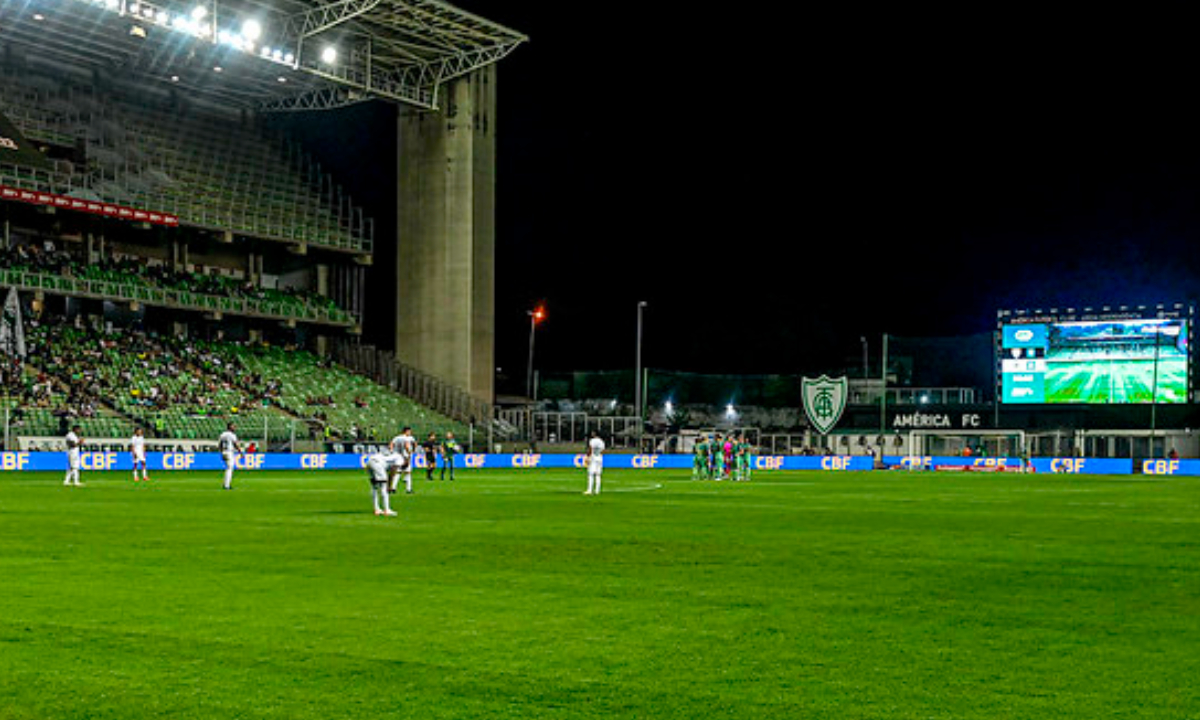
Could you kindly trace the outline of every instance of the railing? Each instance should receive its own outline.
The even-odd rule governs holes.
[[[310,307],[275,301],[212,295],[104,280],[78,278],[14,269],[0,269],[0,285],[16,287],[21,290],[39,291],[101,299],[115,299],[138,302],[151,305],[205,312],[217,312],[280,320],[293,320],[349,327],[355,326],[355,317],[344,311]]]
[[[392,353],[378,350],[372,346],[341,341],[335,348],[335,358],[339,363],[358,374],[363,375],[404,395],[440,414],[466,424],[490,423],[493,417],[493,405],[478,398],[461,388],[410,366],[396,359]]]

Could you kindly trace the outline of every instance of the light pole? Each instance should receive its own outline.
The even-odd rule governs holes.
[[[530,328],[526,391],[527,395],[532,401],[533,397],[533,371],[535,340],[535,332],[537,324],[544,319],[546,314],[544,308],[540,305],[533,310],[527,312],[530,318]]]
[[[635,412],[637,419],[638,452],[641,452],[644,413],[643,410],[642,351],[643,319],[643,312],[648,302],[639,301],[637,307],[637,330],[635,376]]]

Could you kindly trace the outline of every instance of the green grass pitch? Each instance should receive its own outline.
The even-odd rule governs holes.
[[[674,471],[608,471],[604,496],[584,497],[580,471],[463,471],[455,485],[417,481],[416,495],[396,497],[400,518],[376,518],[361,473],[239,473],[235,492],[220,492],[218,473],[160,475],[150,485],[134,486],[124,474],[85,474],[85,488],[63,489],[56,474],[0,474],[0,718],[724,718],[1200,718],[1200,480],[914,473],[759,473],[751,484],[695,483]]]

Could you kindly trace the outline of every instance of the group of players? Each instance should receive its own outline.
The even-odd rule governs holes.
[[[693,480],[713,480],[750,481],[753,465],[753,448],[742,434],[725,436],[717,433],[710,437],[703,436],[693,445]]]
[[[430,433],[424,442],[418,443],[411,428],[406,426],[389,444],[386,450],[378,451],[368,456],[365,466],[371,485],[374,511],[377,516],[396,516],[397,512],[391,509],[389,495],[395,493],[402,478],[407,495],[413,493],[412,474],[418,452],[424,455],[427,480],[433,481],[438,458],[442,457],[440,479],[454,481],[455,457],[462,451],[451,431],[439,440],[436,433]],[[223,490],[231,490],[237,459],[244,451],[231,421],[218,438],[217,445],[225,466]],[[586,450],[585,465],[588,477],[588,485],[585,495],[600,495],[605,445],[596,432],[591,434]],[[67,452],[67,470],[64,482],[65,486],[81,486],[80,473],[83,442],[80,426],[73,426],[65,437]],[[136,428],[130,442],[134,482],[148,481],[145,438],[141,428]]]
[[[223,490],[232,490],[232,481],[237,459],[244,451],[235,431],[235,425],[231,421],[218,438],[218,449],[222,457],[225,468]],[[67,461],[67,469],[63,485],[77,487],[82,486],[80,475],[82,455],[82,448],[85,442],[79,425],[71,427],[65,438]],[[149,482],[144,430],[140,427],[135,429],[129,442],[134,482]]]
[[[388,506],[387,494],[396,492],[399,480],[403,476],[407,492],[412,494],[412,471],[418,452],[424,454],[427,480],[432,481],[441,457],[440,480],[455,481],[455,459],[462,451],[452,431],[439,440],[436,433],[430,433],[424,442],[418,443],[409,427],[405,427],[391,442],[386,451],[375,453],[368,458],[367,469],[373,484],[379,478],[387,483],[387,493],[375,493],[375,509],[377,515],[396,515]],[[231,421],[216,441],[224,466],[223,490],[232,490],[237,458],[245,452],[235,432],[235,425]],[[79,425],[71,428],[65,438],[67,461],[67,469],[63,485],[76,487],[82,486],[80,475],[82,449],[84,442]],[[144,432],[141,428],[136,428],[130,440],[130,449],[135,483],[149,481]]]
[[[426,479],[433,482],[438,456],[442,458],[440,479],[445,481],[449,470],[449,481],[454,481],[455,457],[462,451],[452,432],[447,432],[444,438],[438,439],[436,433],[430,433],[424,442],[418,444],[411,428],[406,426],[389,444],[388,448],[369,455],[365,466],[372,488],[372,497],[375,515],[393,516],[397,514],[390,506],[389,495],[397,491],[400,479],[403,478],[407,495],[412,493],[412,472],[418,452],[423,453],[425,459]]]

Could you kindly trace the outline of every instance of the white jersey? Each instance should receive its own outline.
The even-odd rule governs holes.
[[[588,444],[588,469],[594,471],[599,471],[603,466],[603,454],[606,448],[605,442],[597,437],[591,439]]]
[[[145,438],[139,435],[135,435],[130,439],[131,452],[134,459],[141,460],[145,460]]]
[[[399,456],[398,461],[399,464],[405,464],[409,462],[415,451],[416,445],[416,441],[414,437],[407,435],[397,435],[391,442],[390,448],[392,452]]]
[[[79,467],[81,448],[81,441],[74,431],[69,431],[65,438],[65,442],[67,447],[68,463],[69,467],[73,469]]]
[[[225,430],[218,438],[218,446],[221,453],[226,456],[231,456],[237,451],[238,439],[235,433],[229,430]]]

